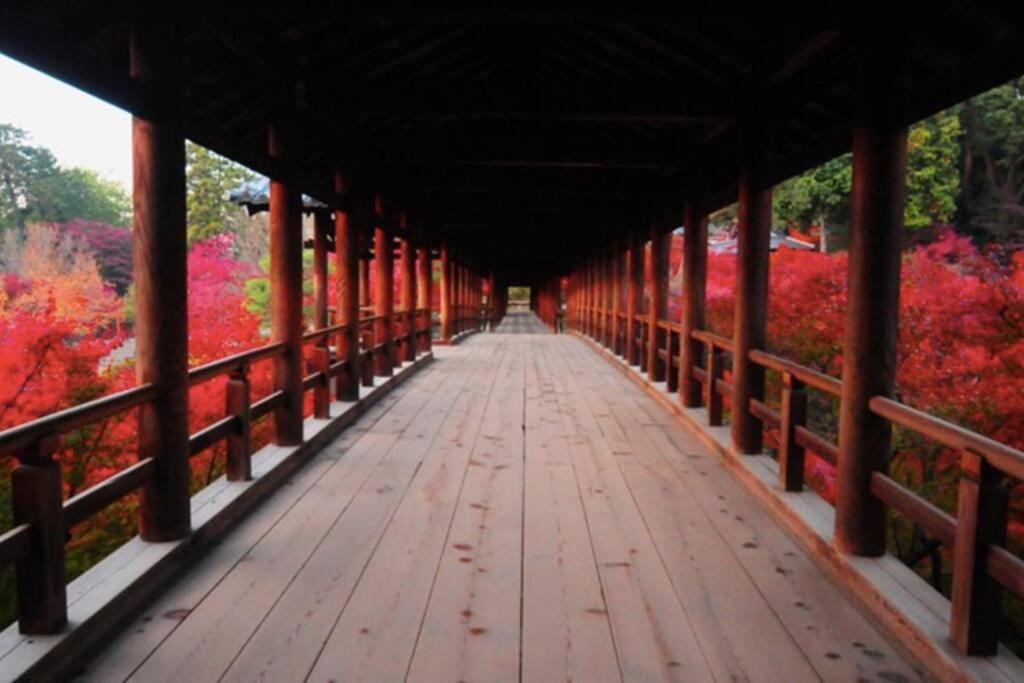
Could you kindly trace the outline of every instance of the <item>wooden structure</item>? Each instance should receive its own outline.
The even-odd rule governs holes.
[[[952,650],[934,636],[897,634],[940,675],[998,650],[993,618],[1003,589],[1024,595],[1024,562],[1003,548],[1006,524],[1005,478],[1024,479],[1024,454],[900,404],[893,395],[907,125],[1024,71],[1024,26],[1018,12],[938,1],[913,25],[814,9],[793,17],[559,11],[327,9],[143,7],[101,2],[23,5],[0,8],[0,50],[133,113],[138,387],[3,432],[0,450],[19,460],[12,479],[15,527],[0,538],[0,562],[17,564],[20,629],[31,636],[69,633],[63,554],[66,529],[123,497],[140,491],[140,542],[192,543],[200,532],[188,488],[188,457],[225,440],[230,482],[256,481],[249,434],[253,420],[272,414],[279,453],[315,451],[310,429],[343,419],[339,399],[356,404],[407,375],[431,348],[433,262],[440,261],[439,343],[456,341],[505,317],[507,283],[528,283],[540,324],[587,338],[670,408],[706,424],[694,428],[740,469],[760,459],[765,424],[782,431],[776,488],[803,501],[803,452],[809,448],[837,466],[837,506],[808,543],[823,559],[858,558],[843,581],[859,587],[858,569],[884,553],[886,509],[903,513],[954,553],[954,582],[946,618]],[[187,137],[270,177],[271,338],[266,346],[198,368],[188,368],[185,275],[184,141]],[[851,148],[854,172],[849,297],[842,378],[826,377],[765,352],[771,186]],[[68,501],[61,501],[61,469],[52,456],[62,433],[125,410],[139,410],[139,463]],[[962,453],[964,473],[956,517],[944,513],[887,476],[893,423]],[[735,334],[725,339],[704,329],[707,213],[734,200],[740,205]],[[221,375],[229,377],[224,419],[189,435],[187,387]],[[683,319],[667,320],[667,236],[681,220],[687,231]],[[833,444],[808,428],[807,391],[821,391],[841,401],[840,442]],[[313,321],[302,319],[302,194],[315,199],[312,236],[315,300]],[[121,604],[101,604],[91,625],[112,626],[171,574],[150,568]],[[248,368],[264,359],[274,364],[275,391],[254,402],[249,393]],[[78,626],[56,651],[73,662],[91,642]],[[781,374],[784,398],[778,411],[764,402],[765,373]],[[326,267],[333,249],[339,275],[331,321]],[[313,418],[304,419],[304,396],[314,392]],[[643,277],[646,249],[651,250],[651,278]],[[402,288],[393,287],[396,257]]]

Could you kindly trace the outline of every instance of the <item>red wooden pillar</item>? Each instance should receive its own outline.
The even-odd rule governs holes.
[[[493,331],[496,330],[502,319],[502,300],[500,279],[497,273],[492,272],[490,285],[491,289]]]
[[[704,329],[705,323],[708,224],[707,218],[695,194],[691,191],[684,206],[683,283],[684,303],[681,324],[679,387],[681,401],[685,407],[698,407],[701,403],[701,386],[693,374],[693,368],[700,365],[702,344],[691,335],[694,331]]]
[[[636,321],[643,284],[643,261],[644,253],[642,240],[637,235],[633,234],[629,237],[630,243],[627,255],[626,310],[626,360],[629,365],[639,365],[639,357],[636,341],[637,332]]]
[[[357,235],[357,244],[359,244],[358,275],[358,306],[362,308],[371,306],[371,290],[369,282],[370,267],[367,259],[361,255],[366,249],[362,246],[363,239],[361,235]]]
[[[429,248],[421,246],[417,249],[416,268],[416,276],[417,280],[416,293],[417,300],[416,308],[423,311],[420,324],[426,327],[422,339],[420,351],[431,351],[432,303],[432,262]]]
[[[612,347],[611,328],[611,310],[612,306],[611,287],[611,262],[609,249],[606,248],[601,251],[600,257],[601,273],[601,343],[608,348]]]
[[[443,243],[440,252],[441,269],[440,276],[440,340],[449,341],[452,336],[452,308],[453,282],[452,284],[453,268],[449,247]]]
[[[734,447],[741,453],[756,454],[761,452],[763,427],[760,420],[751,414],[749,407],[752,397],[762,401],[764,394],[764,368],[748,360],[750,350],[765,348],[768,274],[772,193],[770,188],[765,188],[761,178],[761,157],[765,143],[763,131],[748,130],[742,143],[741,162],[738,197],[738,243],[735,294],[732,413],[731,435]]]
[[[337,287],[337,324],[348,326],[338,335],[337,350],[338,360],[346,363],[346,370],[337,379],[337,399],[344,401],[353,401],[359,399],[359,386],[361,375],[361,357],[359,351],[359,322],[360,267],[363,263],[360,257],[359,229],[354,220],[353,211],[335,207],[335,236]],[[348,181],[344,173],[340,170],[335,173],[335,190],[340,197],[349,190]]]
[[[837,480],[835,543],[843,550],[857,555],[878,556],[885,552],[885,506],[869,492],[872,472],[887,469],[890,452],[891,427],[887,421],[871,412],[868,403],[873,396],[892,396],[895,375],[907,143],[907,129],[899,122],[898,70],[891,64],[882,63],[866,68],[858,83],[856,120],[853,132],[853,171],[851,201],[851,239],[849,257],[847,308],[844,344]]]
[[[314,329],[321,329],[329,325],[328,314],[328,267],[327,244],[328,234],[331,229],[331,209],[320,209],[314,213],[313,264],[313,271]]]
[[[328,326],[328,311],[327,292],[328,288],[327,239],[331,227],[331,213],[329,209],[316,210],[314,217],[313,268],[314,329],[322,329]],[[329,419],[330,389],[329,379],[325,377],[323,383],[314,389],[314,417],[321,419]],[[330,364],[329,338],[325,336],[316,342],[310,370],[328,373]]]
[[[394,296],[392,259],[393,255],[392,237],[383,224],[383,203],[381,197],[377,195],[374,202],[375,225],[374,232],[375,274],[374,299],[375,315],[380,317],[375,324],[375,341],[378,346],[383,344],[379,353],[374,354],[375,375],[387,377],[393,375],[393,362],[395,357],[393,347]]]
[[[461,288],[461,267],[458,261],[458,255],[456,251],[452,258],[451,269],[452,273],[451,282],[451,291],[452,329],[453,337],[461,333],[462,327]]]
[[[400,357],[402,361],[413,361],[416,357],[416,337],[415,333],[416,323],[416,267],[411,242],[407,233],[408,229],[406,215],[402,213],[402,222],[406,230],[400,242],[400,270],[402,274],[401,293],[401,307],[405,312],[405,320],[404,333],[409,334],[401,349],[402,353]]]
[[[165,111],[158,121],[135,117],[132,125],[134,230],[133,249],[135,286],[135,358],[137,383],[157,385],[157,397],[139,410],[139,459],[154,458],[155,470],[142,490],[139,513],[140,536],[149,541],[167,541],[186,537],[190,531],[189,453],[188,336],[186,268],[185,141],[178,111]],[[176,63],[168,36],[157,27],[135,27],[131,36],[130,67],[132,79],[173,91],[177,86]]]
[[[284,392],[284,404],[274,411],[275,439],[278,445],[299,445],[303,442],[302,415],[303,394],[302,341],[303,326],[302,315],[302,258],[301,193],[294,183],[291,164],[296,154],[295,132],[290,123],[282,123],[271,127],[269,136],[270,154],[276,169],[282,169],[276,178],[271,178],[270,197],[270,296],[271,340],[286,344],[285,354],[275,357],[275,388]]]
[[[658,324],[659,320],[667,320],[668,300],[668,255],[669,241],[664,229],[659,222],[655,222],[651,229],[652,272],[648,314],[648,345],[647,372],[649,380],[653,382],[665,381],[667,363],[660,358],[659,351],[665,347],[665,334]]]
[[[597,274],[596,261],[594,257],[590,256],[587,261],[588,279],[587,287],[588,295],[588,335],[596,341],[599,337],[598,318],[598,303]]]
[[[581,333],[585,336],[589,335],[590,328],[589,323],[589,309],[590,305],[589,280],[590,273],[589,268],[589,260],[584,258],[581,264],[579,275],[579,288],[580,310],[579,324]]]
[[[617,239],[614,244],[612,251],[612,260],[611,277],[612,281],[611,294],[612,298],[611,311],[612,318],[611,325],[611,348],[614,354],[621,355],[623,351],[621,341],[621,303],[622,295],[621,288],[623,253],[621,247],[621,242]]]

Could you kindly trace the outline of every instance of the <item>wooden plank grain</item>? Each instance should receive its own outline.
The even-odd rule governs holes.
[[[520,600],[522,585],[523,442],[524,342],[510,340],[496,377],[495,384],[470,455],[464,479],[408,675],[411,681],[465,680],[510,681],[519,680]]]
[[[370,408],[360,421],[344,432],[335,442],[284,486],[223,542],[215,547],[179,581],[123,630],[110,645],[88,664],[80,675],[81,680],[110,681],[126,679],[182,622],[181,615],[187,615],[195,608],[226,574],[259,540],[350,447],[396,402],[409,390],[406,384]]]
[[[594,548],[623,676],[627,680],[650,680],[709,681],[715,680],[702,651],[691,621],[676,597],[670,580],[623,478],[615,465],[611,448],[602,438],[594,416],[571,391],[570,371],[560,361],[559,352],[545,346],[545,362],[552,375],[564,423],[569,431],[569,453],[572,458]]]
[[[298,502],[217,584],[216,588],[189,612],[172,634],[150,655],[134,674],[136,679],[150,681],[191,679],[196,680],[216,679],[224,673],[264,617],[277,601],[315,548],[399,437],[397,432],[373,430],[361,437],[340,461],[313,485]],[[410,390],[388,413],[402,412],[411,418],[422,407],[424,394],[429,395],[431,386],[440,380],[440,375],[431,375],[426,382],[415,383]]]
[[[613,413],[644,423],[649,441],[645,451],[659,455],[675,474],[687,495],[703,510],[709,522],[707,530],[722,539],[821,678],[825,680],[889,679],[894,680],[918,680],[921,674],[905,662],[884,637],[838,589],[804,552],[687,429],[645,394],[629,384],[620,390],[599,392],[613,405]],[[579,354],[589,362],[594,375],[609,383],[625,382],[619,371],[585,348]]]
[[[465,361],[475,373],[442,429],[437,447],[423,463],[347,604],[309,675],[310,680],[377,681],[399,681],[406,677],[422,620],[475,439],[496,378],[505,345],[499,344],[482,357]]]
[[[466,363],[444,369],[442,384],[422,400],[421,408],[411,420],[386,415],[374,427],[386,433],[399,433],[398,441],[377,466],[348,507],[328,532],[240,652],[222,680],[286,680],[312,667],[342,610],[349,598],[423,460],[438,443],[440,429],[471,377]]]
[[[814,681],[819,677],[715,528],[711,516],[724,514],[722,506],[709,514],[699,507],[663,458],[645,430],[653,421],[630,410],[626,401],[636,390],[617,375],[579,371],[593,369],[580,344],[564,348],[564,359],[580,382],[578,393],[593,409],[612,414],[626,437],[633,459],[617,463],[649,530],[677,594],[695,628],[698,640],[717,678],[733,680],[764,680],[775,677],[790,681]],[[770,670],[763,667],[766,661],[774,662]]]
[[[564,681],[618,681],[621,677],[606,604],[573,466],[568,450],[568,437],[549,375],[539,372],[536,348],[532,347],[526,370],[525,434],[526,442],[523,559],[525,571],[523,589],[522,679],[527,682]]]

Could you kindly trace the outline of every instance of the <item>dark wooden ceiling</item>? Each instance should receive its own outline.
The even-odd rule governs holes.
[[[187,133],[193,140],[268,174],[267,125],[285,107],[297,107],[305,140],[302,168],[304,191],[330,201],[332,168],[345,166],[360,189],[382,192],[411,215],[429,237],[456,240],[482,266],[499,268],[512,279],[566,268],[584,245],[659,221],[674,223],[685,187],[697,187],[712,207],[733,201],[740,133],[756,123],[768,141],[766,183],[776,182],[848,149],[857,59],[898,43],[908,123],[1024,72],[1024,21],[1021,10],[970,2],[939,2],[908,10],[911,21],[852,2],[847,10],[813,10],[776,4],[758,14],[739,9],[630,12],[509,9],[415,9],[287,4],[232,8],[177,5],[147,10],[146,20],[179,27]],[[128,38],[132,20],[123,3],[38,0],[0,5],[0,50],[132,111],[147,113],[167,99],[128,77]]]

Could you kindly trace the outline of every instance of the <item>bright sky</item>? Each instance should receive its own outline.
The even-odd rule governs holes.
[[[91,169],[110,179],[120,182],[130,194],[132,179],[131,150],[131,118],[129,114],[68,85],[21,64],[0,53],[0,80],[5,96],[0,99],[0,123],[9,123],[30,133],[32,144],[50,149],[62,167],[82,166]]]

